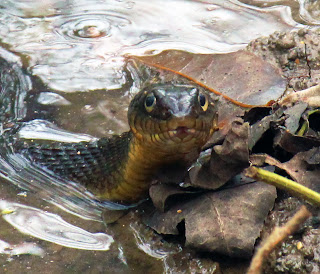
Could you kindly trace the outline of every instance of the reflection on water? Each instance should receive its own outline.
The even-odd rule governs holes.
[[[114,242],[112,237],[103,233],[90,233],[82,229],[65,222],[60,216],[53,214],[34,208],[16,203],[11,203],[6,201],[0,200],[0,209],[4,210],[9,208],[12,212],[8,214],[4,214],[3,218],[14,227],[21,232],[37,238],[58,244],[64,246],[77,249],[96,250],[109,250],[110,245]]]
[[[241,0],[242,3],[253,5],[257,7],[263,7],[261,8],[280,6],[289,6],[291,9],[292,16],[295,21],[303,24],[310,25],[319,25],[320,23],[319,17],[320,11],[320,5],[319,1],[315,0],[272,0],[268,1],[254,0]]]
[[[28,55],[27,66],[34,75],[38,75],[50,88],[65,92],[82,91],[105,88],[110,89],[120,88],[127,80],[123,72],[123,56],[127,54],[141,55],[159,52],[165,49],[178,49],[200,53],[221,53],[234,51],[244,47],[251,40],[262,35],[267,35],[277,30],[289,30],[300,25],[291,19],[290,8],[283,6],[279,6],[267,8],[258,8],[244,5],[237,1],[222,1],[217,0],[208,2],[175,0],[171,1],[156,0],[152,1],[143,0],[137,1],[68,1],[64,4],[60,1],[38,1],[34,7],[34,1],[5,1],[0,5],[0,39],[16,52]]]
[[[101,221],[101,213],[105,207],[115,207],[112,203],[101,204],[81,186],[57,177],[34,166],[20,155],[15,154],[14,141],[25,138],[29,139],[54,140],[75,142],[127,131],[126,112],[130,98],[136,89],[129,72],[125,68],[124,56],[129,55],[151,55],[166,49],[175,49],[198,53],[227,53],[243,48],[252,39],[278,31],[297,29],[305,25],[319,25],[319,1],[238,1],[234,0],[224,1],[141,0],[137,1],[115,0],[69,1],[53,0],[32,1],[28,0],[5,0],[0,3],[0,145],[0,177],[8,179],[0,184],[9,194],[11,187],[10,182],[26,190],[27,195],[36,192],[37,199],[49,201],[63,209],[85,219]],[[158,248],[132,224],[123,223],[124,230],[116,229],[117,238],[103,233],[92,233],[64,221],[58,216],[20,203],[7,201],[20,199],[15,193],[0,202],[0,208],[14,208],[14,213],[2,216],[5,220],[20,231],[36,238],[73,248],[95,250],[105,250],[112,249],[103,265],[112,272],[122,271],[133,266],[139,267],[138,272],[151,266],[162,272],[161,263],[166,272],[170,272],[168,257],[181,251],[181,247]],[[34,244],[29,245],[24,242],[16,245],[5,239],[0,241],[0,253],[9,255],[32,254],[46,257],[42,248]],[[126,246],[131,240],[142,255]],[[147,254],[149,259],[143,266],[137,262]],[[75,266],[83,263],[83,257],[74,258]],[[87,264],[92,267],[96,253]],[[75,254],[66,252],[68,260]]]
[[[44,257],[45,253],[43,249],[39,247],[35,244],[33,243],[29,243],[25,242],[18,245],[12,245],[4,241],[0,240],[0,254],[6,254],[10,256],[14,256],[26,254],[40,256],[40,257]]]
[[[166,249],[162,247],[163,248],[156,247],[152,245],[152,242],[148,241],[148,238],[141,234],[136,226],[136,225],[137,224],[133,223],[129,225],[132,230],[137,243],[138,248],[142,250],[143,252],[152,257],[158,259],[163,259],[163,260],[169,256],[167,255],[174,254],[179,252],[183,249],[179,246],[174,250],[173,251],[172,247]]]

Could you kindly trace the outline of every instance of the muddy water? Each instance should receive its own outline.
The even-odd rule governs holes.
[[[271,34],[275,31],[291,30],[320,24],[319,1],[186,1],[178,0],[130,1],[120,0],[116,1],[2,0],[0,4],[0,57],[18,65],[11,78],[2,79],[1,100],[7,104],[13,102],[8,115],[1,118],[1,155],[0,208],[4,213],[0,221],[0,272],[17,273],[33,273],[37,272],[58,273],[62,272],[117,273],[173,273],[188,270],[190,258],[178,244],[164,243],[139,223],[138,213],[133,211],[115,224],[105,227],[100,220],[104,206],[95,201],[93,196],[77,185],[66,186],[63,182],[29,166],[13,154],[8,140],[12,137],[78,141],[127,131],[126,114],[128,103],[137,88],[125,66],[125,55],[152,55],[167,49],[178,49],[196,53],[227,53],[243,48],[254,38]],[[204,268],[214,270],[215,264],[195,261]],[[7,84],[18,80],[21,86]],[[13,98],[8,101],[2,98]]]

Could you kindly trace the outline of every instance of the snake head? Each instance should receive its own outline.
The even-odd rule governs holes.
[[[169,151],[172,153],[189,153],[187,152],[196,148],[199,152],[202,146],[206,143],[216,128],[217,118],[217,114],[214,103],[209,95],[202,88],[191,85],[154,84],[146,87],[139,92],[133,99],[130,104],[128,114],[129,125],[135,137],[143,142],[145,147],[149,146],[152,149],[159,149],[162,151]]]

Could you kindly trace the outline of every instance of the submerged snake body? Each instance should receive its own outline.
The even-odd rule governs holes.
[[[205,92],[191,85],[169,85],[160,84],[148,86],[140,91],[132,100],[129,107],[128,116],[130,131],[110,138],[102,138],[94,142],[64,143],[37,144],[24,142],[23,154],[38,165],[44,166],[55,173],[83,184],[91,191],[101,199],[130,202],[139,200],[146,194],[152,178],[162,166],[176,164],[187,167],[197,158],[202,147],[212,134],[216,126],[216,112],[214,106],[209,97]]]

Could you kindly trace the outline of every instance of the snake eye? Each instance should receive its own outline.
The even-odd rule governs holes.
[[[198,99],[200,105],[204,112],[205,111],[208,109],[209,102],[206,96],[207,95],[201,94],[199,94]]]
[[[152,94],[148,94],[146,98],[145,99],[145,107],[147,111],[147,112],[151,112],[153,109],[156,103],[156,97]]]

